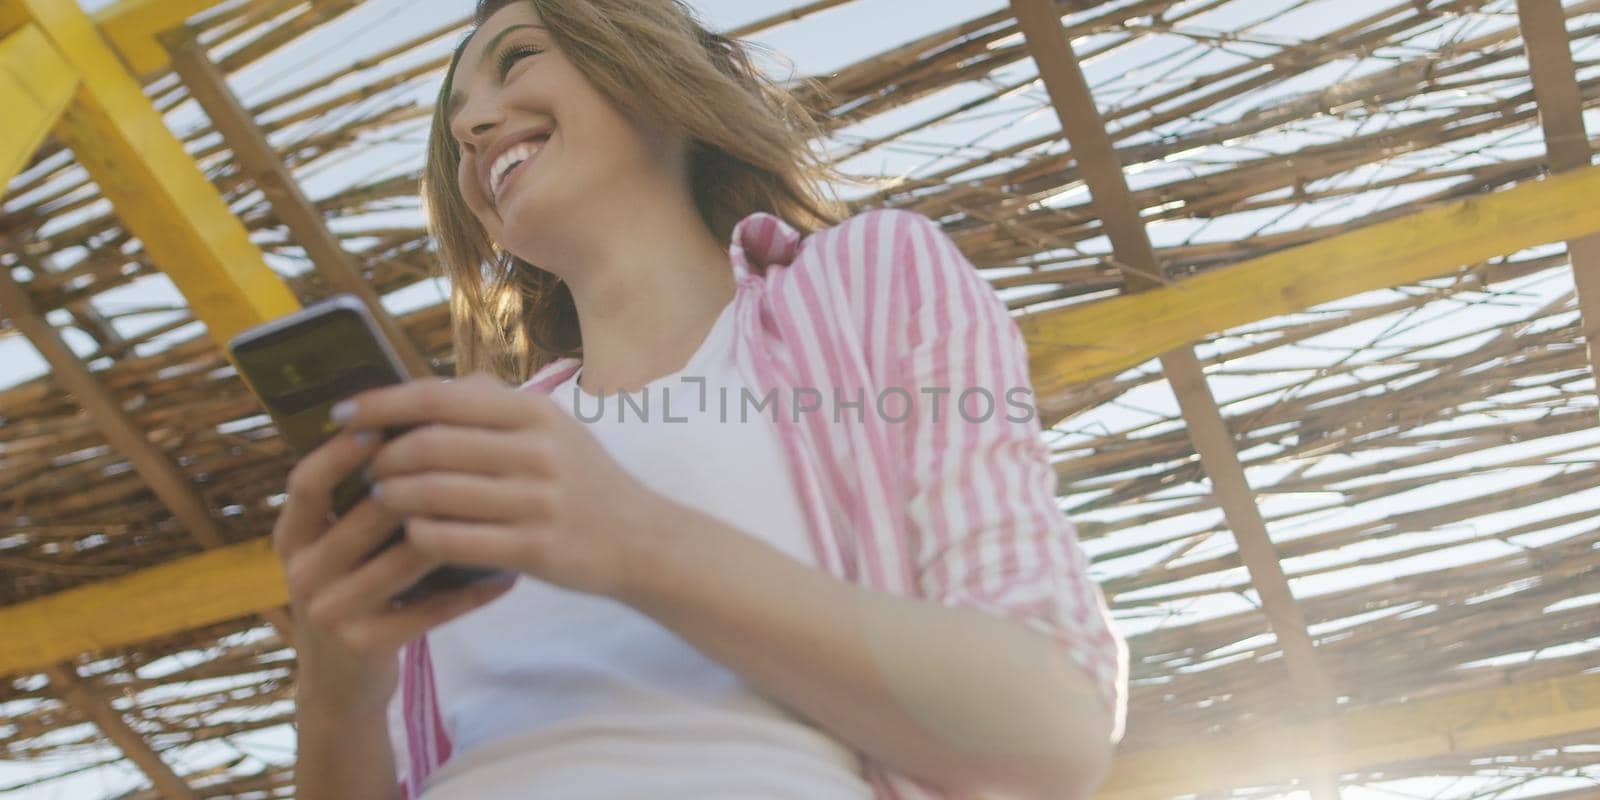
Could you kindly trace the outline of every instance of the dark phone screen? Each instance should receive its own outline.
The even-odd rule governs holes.
[[[302,458],[337,432],[338,427],[329,420],[328,412],[336,402],[368,389],[402,382],[407,378],[393,366],[375,333],[359,313],[335,307],[305,321],[232,348],[235,361],[273,417],[285,442]],[[412,602],[433,592],[455,588],[498,574],[495,570],[446,565],[438,568],[393,600],[403,603]],[[368,494],[369,486],[359,470],[351,472],[333,490],[331,519],[341,516]],[[401,540],[404,531],[398,527],[379,550]],[[411,428],[384,430],[384,439],[394,439]]]
[[[396,371],[362,319],[356,312],[336,309],[303,324],[277,332],[235,350],[235,357],[276,419],[283,439],[302,457],[333,435],[337,429],[328,418],[328,412],[336,402],[371,388],[402,382],[405,378]]]
[[[280,429],[281,437],[299,457],[307,454],[338,431],[327,414],[335,403],[365,390],[402,382],[404,378],[393,366],[361,316],[353,311],[335,308],[319,316],[233,349],[239,368],[246,373]],[[366,495],[368,488],[358,472],[350,474],[333,490],[333,515],[343,515]],[[394,438],[405,430],[385,431],[385,438]]]

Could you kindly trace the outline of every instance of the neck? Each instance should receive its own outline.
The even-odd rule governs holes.
[[[540,266],[559,275],[571,290],[580,323],[583,346],[582,388],[590,392],[635,390],[652,380],[681,368],[703,341],[719,313],[734,297],[735,283],[725,247],[706,228],[691,200],[684,191],[672,191],[670,184],[653,193],[638,185],[609,197],[604,206],[570,216],[577,222],[547,253]]]

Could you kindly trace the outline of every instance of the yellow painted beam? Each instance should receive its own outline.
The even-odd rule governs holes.
[[[10,0],[0,0],[0,36],[5,36],[21,28],[29,22],[27,15]]]
[[[34,601],[0,609],[0,675],[39,670],[89,651],[131,645],[280,607],[289,601],[282,571],[268,540],[264,538],[205,552],[122,577],[54,594]]]
[[[1574,239],[1600,231],[1600,167],[1589,167],[1491,194],[1451,203],[1183,280],[1151,291],[1018,318],[1029,345],[1033,380],[1040,396],[1047,396],[1076,383],[1127,369],[1206,335],[1357,294],[1436,277],[1463,266],[1538,245]]]
[[[74,95],[79,82],[77,73],[36,26],[26,25],[8,34],[0,42],[0,109],[5,109],[6,120],[0,127],[0,187],[4,187],[21,171],[46,138]]]
[[[170,62],[166,49],[157,41],[156,34],[181,26],[191,16],[219,4],[222,0],[121,0],[94,13],[93,20],[105,38],[110,42],[134,76],[145,76],[168,67]]]
[[[1485,753],[1526,742],[1600,730],[1600,674],[1586,674],[1433,697],[1387,706],[1353,709],[1321,725],[1276,726],[1258,733],[1203,740],[1175,746],[1119,754],[1096,800],[1148,800],[1182,794],[1216,792],[1235,787],[1284,784],[1320,768],[1348,771],[1370,769],[1393,763],[1461,754]]]
[[[1587,674],[1434,697],[1388,706],[1352,709],[1321,725],[1276,726],[1263,732],[1119,754],[1098,800],[1138,800],[1288,781],[1325,767],[1347,772],[1408,760],[1488,751],[1517,744],[1600,729],[1600,674]],[[281,570],[265,538],[181,559],[131,575],[0,610],[0,675],[38,670],[85,652],[140,643],[174,633],[243,617],[288,602]]]
[[[244,227],[225,204],[77,3],[70,0],[5,0],[24,10],[82,77],[82,83],[54,132],[67,143],[116,209],[118,215],[185,296],[192,310],[220,343],[247,327],[298,309],[298,302],[281,279],[268,267]]]

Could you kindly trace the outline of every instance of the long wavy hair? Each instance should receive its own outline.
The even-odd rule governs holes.
[[[478,0],[473,33],[496,12],[514,2],[530,2],[562,52],[598,91],[619,109],[685,133],[690,146],[690,188],[702,220],[717,240],[727,242],[737,221],[754,212],[769,212],[807,233],[840,221],[844,206],[825,195],[827,183],[839,177],[811,147],[824,132],[821,124],[790,92],[753,66],[749,44],[708,31],[681,0]],[[457,46],[435,105],[421,190],[429,231],[436,242],[440,269],[451,282],[450,310],[458,376],[481,370],[517,384],[552,360],[583,352],[576,309],[568,287],[553,274],[496,248],[461,196],[456,176],[461,155],[444,115],[457,66],[471,33]],[[815,82],[807,82],[808,95],[826,95]]]

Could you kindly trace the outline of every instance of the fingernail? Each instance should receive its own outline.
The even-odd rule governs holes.
[[[356,408],[355,404],[353,400],[344,400],[334,405],[330,410],[329,415],[330,419],[336,423],[344,423],[353,418]]]
[[[372,483],[369,492],[370,496],[374,498],[378,498],[382,496],[382,486],[381,481],[377,483]]]
[[[375,443],[378,439],[378,435],[376,431],[368,430],[361,430],[352,434],[352,438],[359,447],[365,448]]]
[[[487,594],[493,594],[513,587],[517,582],[518,575],[514,573],[499,574],[488,577],[481,580],[482,591]]]

